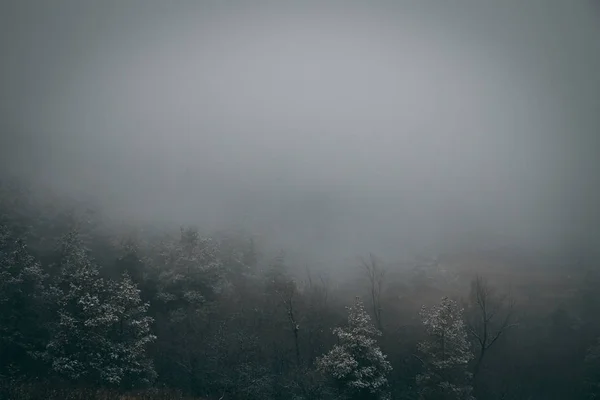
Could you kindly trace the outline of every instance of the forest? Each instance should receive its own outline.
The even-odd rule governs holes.
[[[593,399],[600,395],[600,290],[600,271],[593,265],[532,264],[524,252],[505,248],[471,255],[441,254],[407,263],[385,262],[372,254],[357,259],[341,277],[287,261],[285,251],[268,253],[251,234],[240,232],[203,232],[197,227],[165,227],[119,226],[88,204],[32,194],[25,185],[4,180],[0,200],[0,397],[9,399],[341,399]]]
[[[0,400],[600,400],[600,2],[555,0],[333,0],[329,1],[215,0],[0,0]]]

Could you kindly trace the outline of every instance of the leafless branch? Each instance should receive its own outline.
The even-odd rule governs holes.
[[[417,359],[417,360],[421,362],[422,365],[426,365],[424,361],[419,357],[415,354],[413,354],[411,355]]]
[[[514,315],[514,300],[504,295],[497,295],[494,288],[488,284],[487,280],[477,275],[471,284],[471,293],[470,297],[471,303],[477,315],[472,315],[472,319],[468,325],[468,330],[472,337],[476,339],[479,349],[479,356],[476,361],[475,368],[475,374],[477,373],[487,350],[509,329],[517,325],[513,323]],[[505,317],[498,321],[498,316],[502,311]]]
[[[369,261],[367,261],[361,257],[360,260],[362,266],[370,283],[370,291],[371,299],[375,321],[379,330],[382,330],[382,320],[381,315],[382,311],[381,302],[381,296],[383,288],[385,275],[385,271],[372,253],[369,253]]]

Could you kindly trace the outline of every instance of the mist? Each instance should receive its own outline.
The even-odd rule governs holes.
[[[598,164],[595,150],[600,148],[600,15],[590,2],[539,1],[457,2],[412,1],[394,2],[260,2],[64,1],[42,2],[6,1],[0,7],[0,144],[2,176],[16,177],[74,198],[91,198],[107,213],[126,220],[200,225],[209,229],[236,227],[263,235],[278,246],[329,261],[372,251],[385,257],[464,246],[514,245],[552,249],[593,248],[597,242]]]

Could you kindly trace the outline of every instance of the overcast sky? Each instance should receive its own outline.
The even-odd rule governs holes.
[[[178,223],[194,221],[209,227],[240,226],[268,236],[288,247],[329,257],[373,251],[390,256],[409,248],[432,248],[495,234],[526,245],[579,243],[598,238],[600,119],[600,9],[589,0],[407,1],[296,2],[116,0],[92,1],[5,1],[0,2],[0,141],[3,173],[23,177],[71,195],[92,197],[113,215]]]

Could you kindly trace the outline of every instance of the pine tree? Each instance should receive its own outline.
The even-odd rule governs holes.
[[[19,373],[30,372],[33,366],[39,365],[32,362],[39,351],[43,349],[46,332],[41,321],[45,291],[45,277],[40,265],[29,252],[23,239],[14,236],[6,226],[0,226],[0,375]]]
[[[456,302],[444,296],[439,305],[434,306],[429,309],[423,307],[420,313],[429,338],[418,344],[418,349],[423,356],[422,360],[425,368],[424,372],[417,376],[417,385],[419,386],[421,399],[460,400],[473,400],[471,383],[472,375],[467,371],[468,363],[474,358],[467,336],[466,328],[462,318],[463,311]]]
[[[118,283],[104,280],[99,275],[98,267],[90,260],[76,233],[70,233],[63,242],[59,275],[54,287],[56,293],[58,321],[54,328],[52,340],[47,344],[46,355],[56,373],[72,381],[117,386],[131,385],[147,381],[153,377],[153,370],[145,355],[145,346],[155,338],[150,332],[151,318],[145,316],[148,305],[141,303],[139,292],[127,275]]]
[[[375,328],[362,302],[357,298],[356,303],[348,309],[348,326],[335,328],[333,332],[338,338],[338,344],[334,346],[332,350],[317,360],[317,364],[319,369],[333,378],[343,390],[353,398],[361,399],[386,397],[387,393],[387,387],[388,383],[386,375],[393,369],[376,343],[376,337],[382,334]]]
[[[109,308],[111,315],[116,316],[117,322],[113,324],[110,330],[112,334],[110,335],[112,351],[110,357],[112,361],[106,372],[107,380],[129,387],[134,386],[139,383],[148,384],[155,376],[153,366],[146,354],[147,345],[157,338],[151,333],[152,318],[147,315],[149,304],[143,303],[140,297],[140,291],[126,271],[119,282],[111,282]]]
[[[156,267],[161,270],[159,279],[160,285],[158,299],[166,304],[172,303],[178,312],[184,312],[177,306],[182,305],[189,311],[201,314],[204,303],[219,289],[218,285],[222,266],[218,254],[218,247],[209,239],[201,238],[195,229],[182,229],[180,240],[168,240],[161,244]]]
[[[206,316],[212,311],[211,306],[220,289],[222,268],[217,245],[210,239],[200,237],[196,229],[182,229],[180,238],[169,237],[157,246],[157,256],[153,260],[154,269],[159,270],[157,294],[157,329],[160,338],[158,344],[161,349],[160,362],[156,364],[160,374],[174,384],[187,387],[188,391],[195,394],[199,393],[206,384],[206,375],[202,361],[204,344],[210,319]]]

